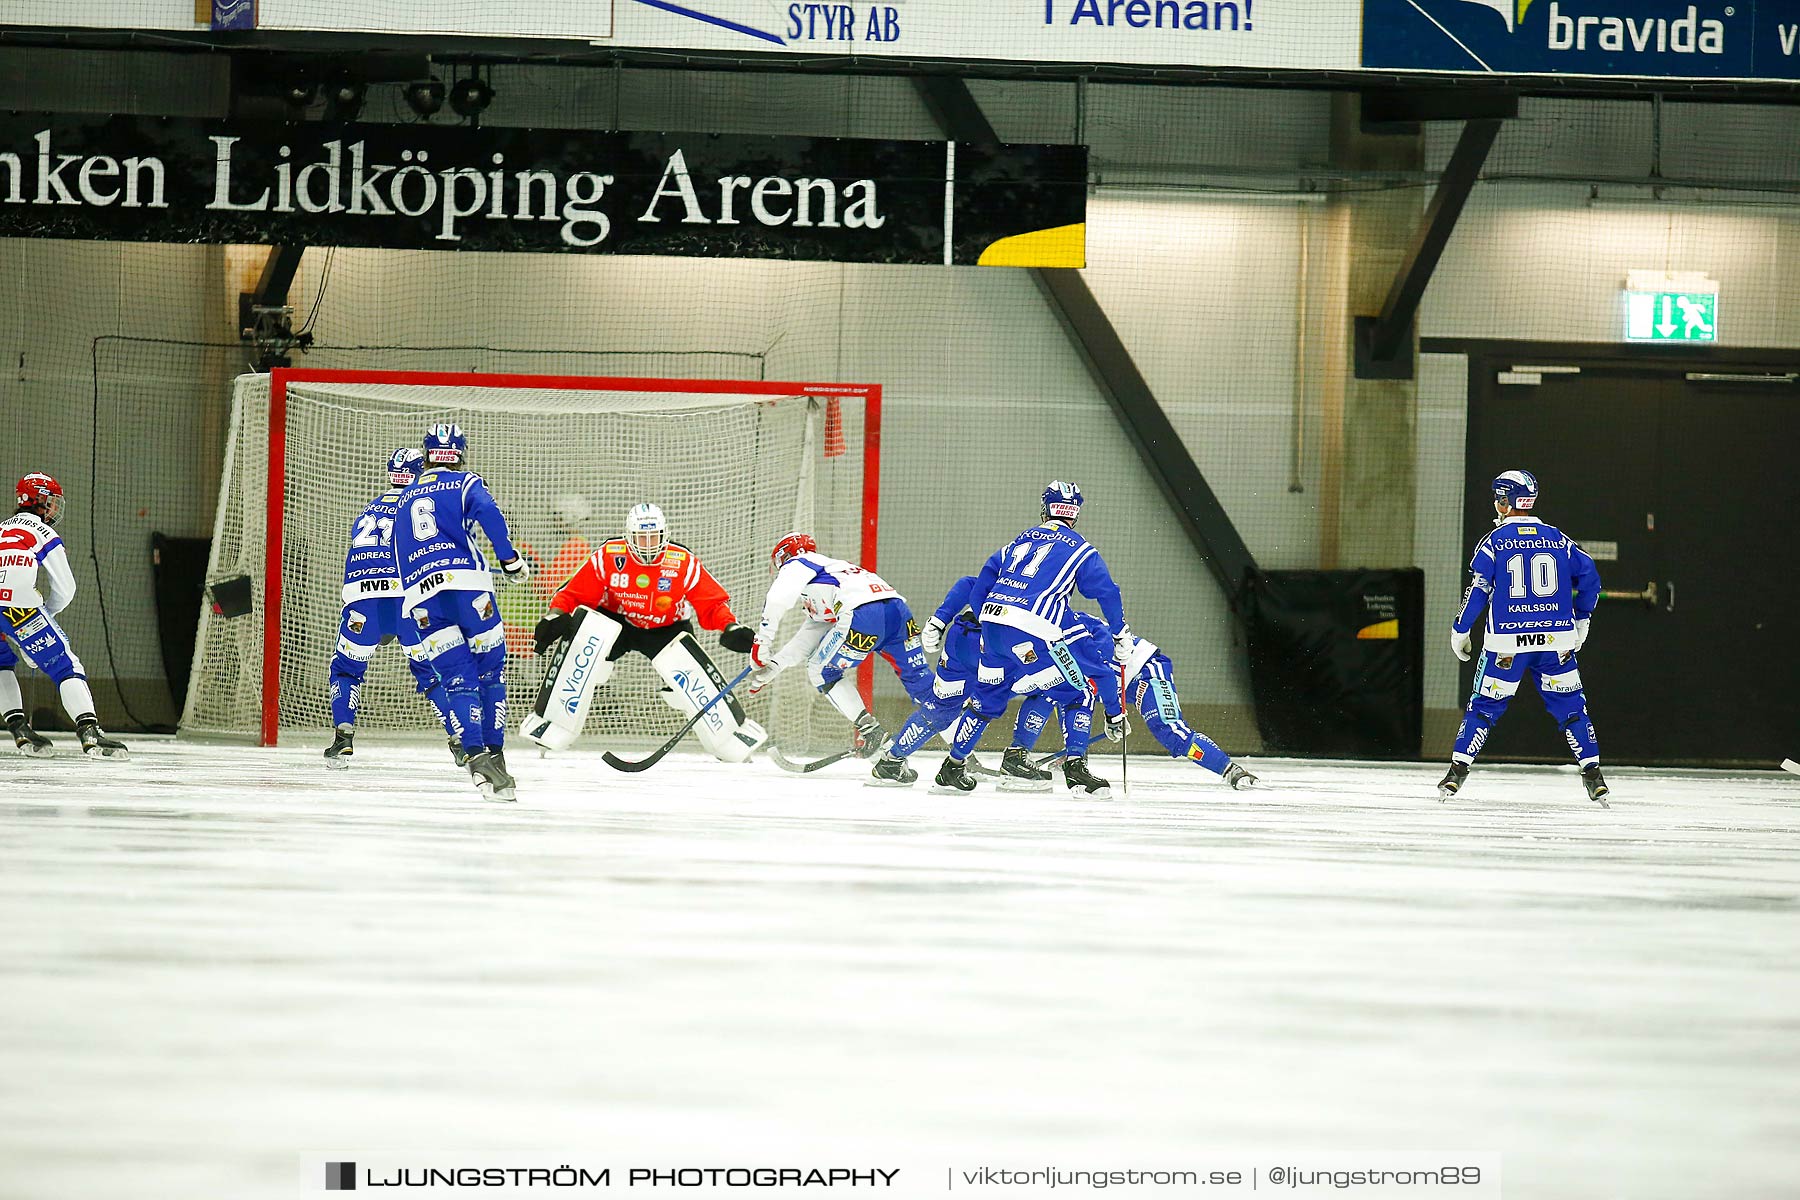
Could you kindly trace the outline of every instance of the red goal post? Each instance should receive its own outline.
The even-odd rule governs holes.
[[[785,398],[806,397],[826,400],[825,443],[820,449],[829,454],[838,401],[856,399],[863,405],[860,537],[856,551],[862,566],[877,568],[881,407],[881,385],[827,382],[712,380],[443,372],[277,368],[269,373],[266,513],[263,555],[262,690],[260,745],[275,745],[279,737],[281,702],[281,622],[289,488],[289,390],[307,384],[332,384],[411,389],[480,388]],[[733,596],[740,619],[755,623],[761,596]],[[863,663],[858,682],[866,703],[872,696],[872,663]]]

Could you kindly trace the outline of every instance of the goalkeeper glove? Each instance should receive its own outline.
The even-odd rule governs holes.
[[[1460,661],[1468,661],[1472,653],[1472,633],[1458,631],[1452,628],[1450,638],[1452,652]]]
[[[501,568],[504,573],[503,580],[510,582],[521,582],[529,578],[530,572],[529,565],[523,557],[519,556],[500,564]]]
[[[1126,663],[1136,640],[1129,630],[1129,626],[1122,626],[1113,636],[1115,662],[1122,665]]]
[[[946,624],[934,615],[928,621],[921,632],[921,647],[928,660],[934,660],[941,651]]]
[[[554,610],[545,614],[537,624],[534,631],[535,653],[539,656],[544,655],[556,642],[572,636],[576,625],[576,616],[571,613]]]
[[[744,624],[732,622],[720,633],[720,644],[724,649],[737,653],[746,653],[753,649],[754,631]]]

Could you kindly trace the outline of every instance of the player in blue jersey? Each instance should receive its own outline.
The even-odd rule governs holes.
[[[926,660],[937,664],[927,692],[917,698],[918,705],[874,769],[871,782],[879,786],[906,786],[917,780],[917,772],[903,762],[934,736],[950,728],[975,686],[980,667],[981,631],[966,601],[977,577],[965,576],[952,585],[945,598],[921,632],[921,650]],[[1013,745],[1004,754],[1001,775],[1026,785],[1049,781],[1051,773],[1032,766],[1024,749],[1027,715],[1022,707]],[[972,754],[966,759],[969,769],[992,775],[992,770],[981,766]],[[1034,717],[1040,727],[1046,717],[1040,712]],[[1028,732],[1035,741],[1036,728]]]
[[[390,488],[370,502],[353,522],[345,565],[339,637],[329,673],[329,695],[335,737],[324,755],[328,767],[345,768],[354,754],[353,738],[363,680],[376,647],[393,638],[406,653],[417,691],[428,698],[448,733],[451,729],[444,692],[436,671],[426,659],[416,622],[401,619],[402,583],[392,548],[394,521],[400,494],[423,471],[424,459],[418,450],[400,447],[386,463]],[[450,745],[459,766],[467,763],[461,741],[452,733]]]
[[[443,422],[429,427],[422,444],[426,471],[402,492],[396,506],[393,547],[403,586],[402,616],[414,622],[425,655],[442,680],[449,726],[462,742],[471,776],[482,795],[507,801],[516,797],[516,783],[507,771],[503,753],[506,713],[504,681],[505,637],[489,569],[472,537],[477,528],[488,537],[507,579],[524,580],[530,568],[512,542],[506,522],[481,476],[466,469],[467,438],[458,425]]]
[[[952,749],[934,779],[937,788],[967,792],[976,787],[965,761],[989,722],[1003,713],[1013,697],[1041,693],[1078,712],[1073,721],[1080,734],[1069,745],[1062,771],[1070,793],[1091,798],[1110,798],[1110,786],[1087,769],[1085,736],[1093,707],[1088,687],[1065,640],[1064,621],[1071,592],[1077,588],[1100,604],[1119,656],[1129,645],[1120,594],[1101,556],[1073,528],[1085,499],[1077,485],[1058,480],[1044,490],[1041,523],[1022,532],[990,557],[968,592],[968,602],[982,625],[982,656],[975,687],[954,730]],[[904,769],[896,761],[879,764],[890,777]]]
[[[1493,479],[1495,529],[1478,542],[1470,563],[1472,581],[1451,632],[1452,651],[1465,662],[1471,657],[1473,627],[1487,609],[1482,661],[1453,750],[1449,771],[1439,785],[1441,800],[1457,794],[1473,762],[1527,673],[1535,673],[1542,697],[1579,764],[1589,798],[1605,807],[1609,789],[1600,771],[1597,738],[1587,710],[1576,654],[1585,642],[1601,585],[1593,559],[1566,534],[1532,516],[1539,493],[1536,479],[1528,472],[1512,469]]]
[[[1119,679],[1124,679],[1123,701],[1143,715],[1147,728],[1172,758],[1189,760],[1220,777],[1237,791],[1256,787],[1259,779],[1232,759],[1217,744],[1185,723],[1181,703],[1174,686],[1172,660],[1147,639],[1135,638],[1122,666],[1097,652],[1107,630],[1103,621],[1087,613],[1073,613],[1079,632],[1071,631],[1068,639],[1083,670],[1087,673],[1108,713],[1108,737],[1124,736],[1124,709],[1115,691]],[[1024,748],[1028,751],[1035,743],[1036,735],[1048,722],[1050,702],[1042,697],[1034,697],[1021,706],[1021,727],[1029,726]]]

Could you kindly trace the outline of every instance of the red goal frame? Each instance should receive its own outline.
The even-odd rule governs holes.
[[[277,368],[270,371],[266,510],[261,745],[277,745],[280,690],[279,664],[287,429],[287,388],[290,383],[382,383],[410,386],[467,386],[473,383],[503,387],[786,396],[806,395],[827,398],[861,398],[864,402],[864,457],[859,565],[876,570],[879,496],[882,385],[820,382],[712,380],[388,370]],[[873,660],[862,662],[857,681],[866,706],[872,701]]]

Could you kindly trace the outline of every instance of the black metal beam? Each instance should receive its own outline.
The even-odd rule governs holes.
[[[1078,269],[1034,268],[1031,273],[1140,457],[1180,519],[1184,532],[1220,585],[1233,612],[1239,614],[1247,582],[1256,569],[1256,561],[1180,439],[1124,343]],[[1000,140],[962,78],[933,76],[914,79],[920,97],[946,136],[958,142],[992,145]]]
[[[1378,316],[1356,318],[1356,373],[1359,378],[1411,378],[1410,351],[1403,362],[1397,358],[1410,335],[1419,304],[1503,123],[1498,117],[1467,121],[1430,202],[1413,245],[1398,271]]]
[[[1143,462],[1180,519],[1183,530],[1219,584],[1232,611],[1240,615],[1246,586],[1258,564],[1166,415],[1117,332],[1078,269],[1040,268],[1033,273]]]

